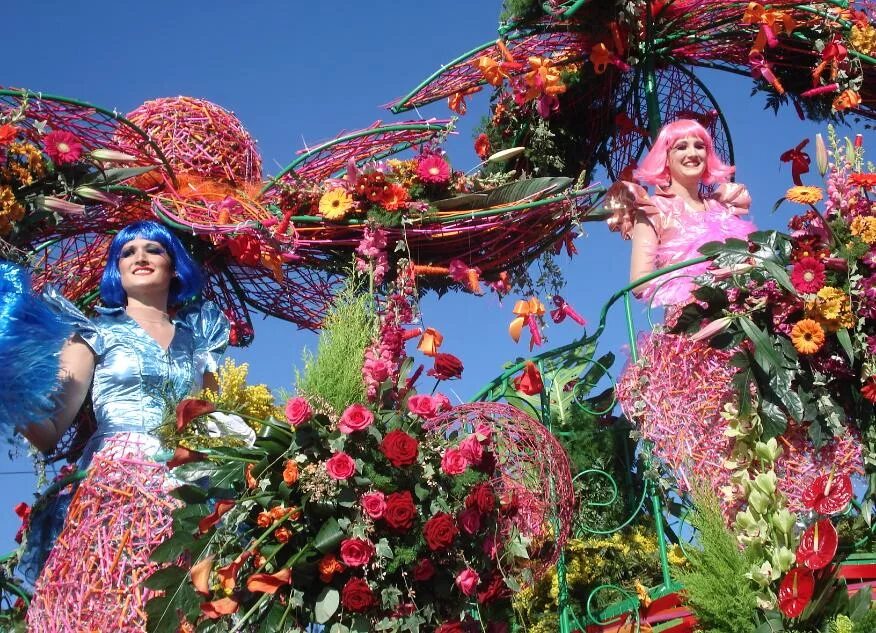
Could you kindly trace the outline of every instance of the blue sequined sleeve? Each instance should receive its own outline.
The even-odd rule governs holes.
[[[205,372],[215,372],[219,365],[219,359],[227,346],[230,332],[230,324],[227,318],[213,302],[206,301],[199,304],[185,308],[180,315],[192,329],[195,343],[194,360],[196,375],[201,375]]]

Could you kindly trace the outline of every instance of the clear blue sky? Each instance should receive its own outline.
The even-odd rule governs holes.
[[[387,0],[322,2],[159,0],[148,2],[84,2],[30,0],[11,3],[4,11],[4,61],[0,84],[62,95],[127,112],[150,98],[183,95],[205,98],[235,112],[258,141],[266,174],[275,173],[292,159],[296,150],[376,121],[401,120],[378,106],[406,93],[445,62],[495,37],[501,0],[445,0],[438,2]],[[763,97],[749,97],[751,82],[743,77],[701,74],[716,96],[730,124],[736,148],[737,180],[748,184],[754,198],[753,217],[761,228],[784,228],[792,209],[786,205],[774,216],[769,210],[791,183],[789,167],[779,163],[779,154],[824,128],[799,121],[791,108],[777,116],[763,109]],[[503,363],[527,353],[524,339],[516,346],[507,335],[514,295],[500,305],[493,294],[481,298],[458,294],[440,299],[430,295],[421,303],[425,323],[441,330],[446,339],[442,350],[458,355],[466,365],[463,380],[451,383],[450,397],[465,400],[501,371]],[[565,298],[593,324],[609,295],[626,283],[630,245],[603,227],[588,224],[577,244],[580,254],[572,260],[559,259],[568,281]],[[256,322],[256,341],[248,350],[231,350],[232,358],[250,363],[250,380],[289,390],[304,347],[315,345],[316,336],[272,319]],[[0,463],[0,551],[12,548],[17,521],[12,509],[19,500],[32,500],[33,476],[5,474],[30,469],[29,461],[19,459]],[[459,121],[459,134],[446,145],[453,166],[467,170],[478,163],[472,148],[472,128],[488,109],[485,91],[471,100],[468,114]],[[624,326],[617,311],[600,349],[619,353],[615,376],[623,361]],[[582,335],[575,323],[548,327],[546,348],[560,345]],[[445,117],[450,114],[443,102],[421,110],[422,117]],[[803,177],[808,184],[820,184],[816,173]],[[876,153],[876,134],[864,142]]]

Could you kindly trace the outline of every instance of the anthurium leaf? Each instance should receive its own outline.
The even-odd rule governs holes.
[[[566,189],[572,184],[573,180],[567,177],[542,177],[516,181],[496,188],[488,192],[485,203],[487,207],[513,203],[526,199],[531,200],[543,198],[558,194]]]
[[[201,487],[187,484],[185,484],[170,491],[170,495],[188,504],[198,504],[206,501],[208,497],[207,491]]]
[[[324,624],[330,620],[332,616],[336,613],[340,605],[340,595],[337,589],[326,586],[317,598],[314,610],[314,616],[317,623]]]
[[[850,598],[847,609],[848,616],[854,621],[861,619],[870,609],[872,604],[871,587],[867,586],[858,591]]]
[[[850,361],[854,362],[854,352],[850,335],[848,329],[841,329],[836,332],[837,338]]]
[[[333,551],[338,545],[343,537],[343,533],[336,519],[333,516],[325,521],[318,532],[314,540],[314,547],[323,554]]]
[[[145,579],[142,583],[144,587],[155,590],[174,589],[187,581],[187,571],[180,567],[171,565],[162,568],[158,570]]]

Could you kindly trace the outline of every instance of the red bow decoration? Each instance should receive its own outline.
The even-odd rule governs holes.
[[[577,323],[582,326],[586,325],[586,320],[559,295],[555,295],[552,300],[556,307],[550,311],[551,317],[554,322],[558,324],[564,321],[566,317],[568,317]]]
[[[449,276],[455,281],[463,284],[472,293],[478,295],[482,295],[484,291],[480,285],[480,275],[481,271],[479,267],[469,267],[459,259],[454,259],[449,264]]]
[[[802,149],[809,143],[808,137],[798,144],[795,148],[788,150],[781,154],[780,159],[781,162],[790,162],[792,171],[792,179],[795,185],[802,186],[801,175],[809,172],[809,166],[811,161],[810,156]]]
[[[523,325],[526,324],[530,332],[530,351],[534,346],[542,344],[543,340],[539,327],[537,318],[544,315],[545,311],[544,305],[534,296],[528,300],[518,300],[515,305],[513,312],[517,317],[511,323],[509,327],[509,334],[515,342],[518,342],[521,334]]]

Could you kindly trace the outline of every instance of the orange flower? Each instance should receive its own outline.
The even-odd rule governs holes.
[[[854,173],[849,176],[848,181],[851,185],[869,188],[876,188],[876,173]]]
[[[236,576],[238,571],[253,553],[247,549],[239,555],[234,561],[216,570],[218,576],[223,590],[228,594],[233,593],[236,583]]]
[[[283,472],[283,480],[287,486],[292,486],[298,481],[299,475],[299,470],[297,462],[293,460],[286,460]]]
[[[792,342],[798,353],[806,355],[813,354],[819,351],[824,344],[825,334],[821,326],[814,319],[803,319],[794,325],[790,334]]]
[[[604,43],[598,43],[591,49],[590,56],[590,60],[594,67],[595,72],[598,74],[604,73],[611,60],[611,53]]]
[[[504,79],[507,78],[507,74],[503,71],[499,62],[487,56],[482,56],[471,62],[482,74],[485,80],[490,84],[497,87],[501,85]]]
[[[203,615],[209,619],[216,619],[235,613],[239,606],[238,602],[228,597],[208,602],[202,603],[200,607]]]
[[[252,473],[255,465],[250,463],[245,466],[244,472],[246,484],[249,489],[253,489],[258,486],[258,482],[255,478]]]
[[[274,520],[269,512],[264,511],[259,513],[256,523],[258,527],[265,528],[269,527],[273,524]]]
[[[819,187],[811,186],[795,186],[788,189],[785,197],[790,201],[801,204],[814,204],[823,199],[823,192]]]
[[[838,111],[844,111],[844,110],[857,108],[861,103],[861,98],[859,93],[851,89],[847,89],[835,98],[833,102],[833,108]]]
[[[383,207],[389,211],[396,211],[402,208],[409,199],[409,192],[403,185],[396,183],[392,183],[384,192],[381,198],[381,203]]]
[[[212,570],[214,555],[209,555],[191,567],[190,574],[193,585],[198,592],[206,596],[210,594],[209,581],[210,574]]]
[[[327,583],[331,582],[335,574],[344,570],[345,566],[331,553],[326,553],[318,563],[318,569],[320,574],[320,578],[323,582]]]
[[[274,594],[281,587],[290,584],[292,576],[290,569],[283,569],[273,574],[261,573],[257,573],[250,576],[246,584],[248,591],[269,594]]]
[[[292,536],[292,532],[288,528],[284,527],[280,527],[275,531],[274,535],[278,542],[286,544]]]
[[[448,97],[448,107],[454,112],[461,115],[465,114],[467,110],[467,105],[464,99],[470,95],[479,92],[482,88],[481,86],[477,86],[460,91],[454,93]]]
[[[0,127],[0,146],[3,146],[14,140],[18,132],[18,130],[14,125],[10,124],[5,124]]]

